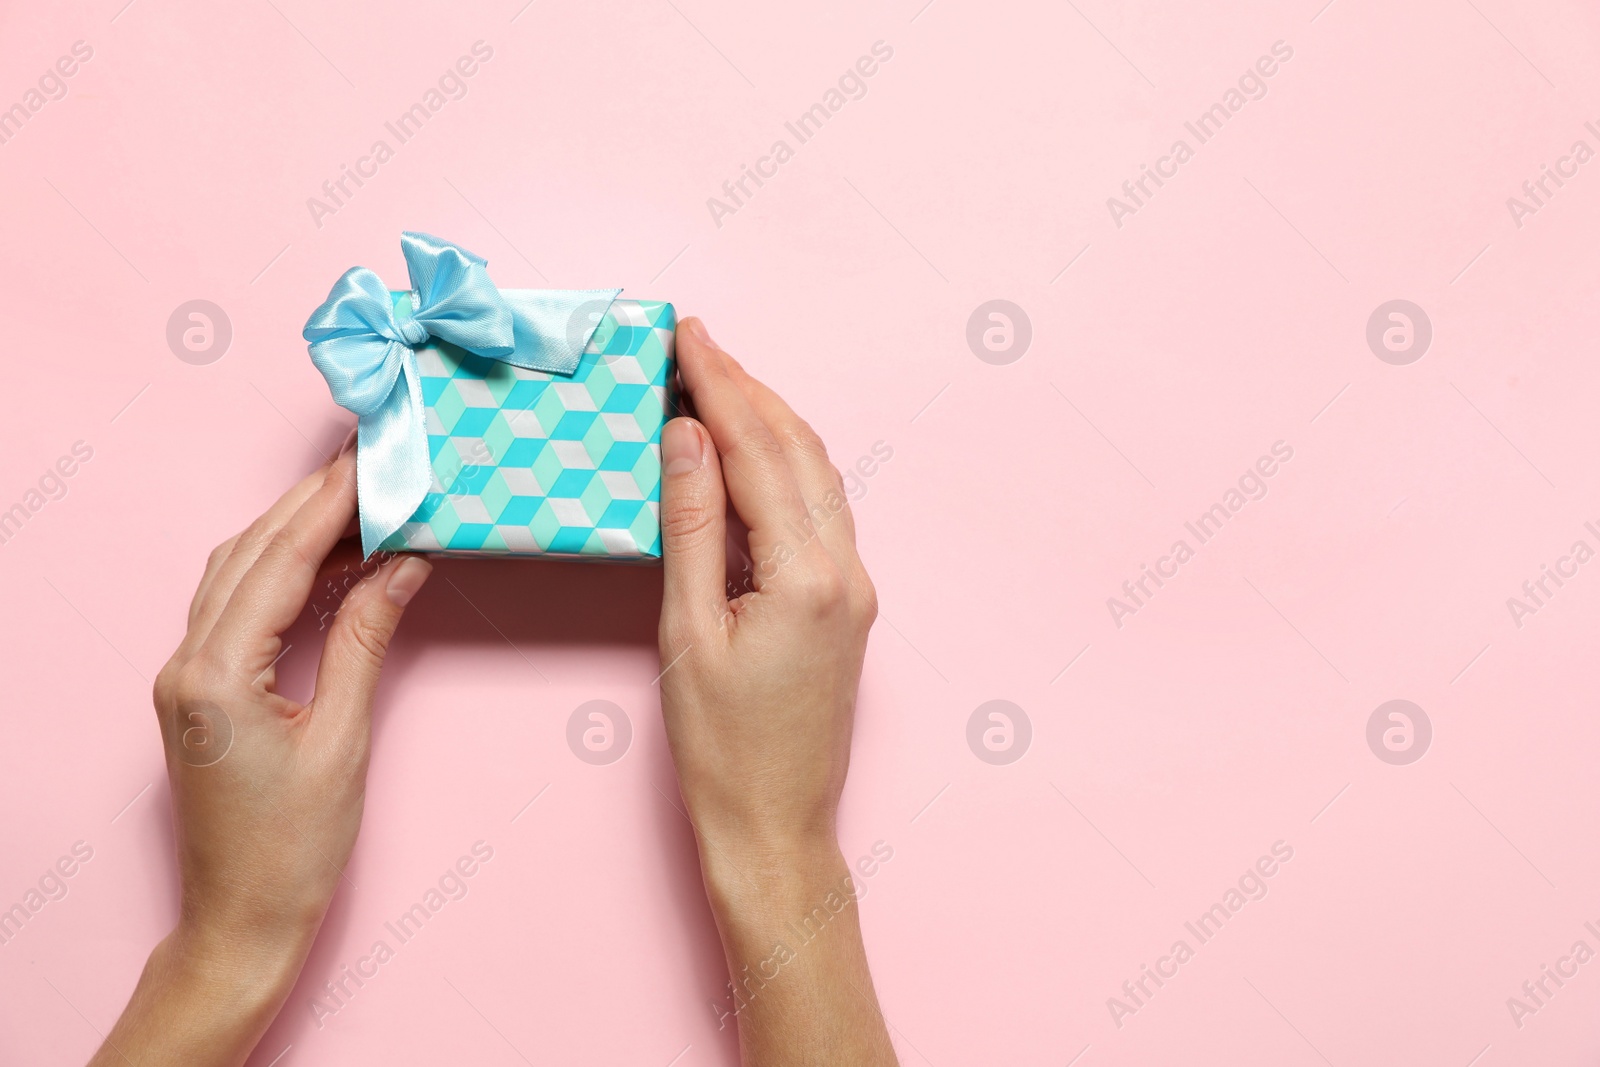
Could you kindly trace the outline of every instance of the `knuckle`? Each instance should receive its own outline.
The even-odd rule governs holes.
[[[231,554],[240,537],[234,536],[219,544],[210,551],[207,561],[207,570],[212,571],[221,566]]]
[[[219,687],[220,667],[203,651],[172,671],[166,695],[171,707],[182,707],[211,700]]]
[[[242,531],[232,539],[230,551],[240,550],[250,555],[257,555],[262,548],[270,539],[274,532],[273,526],[269,524],[267,515],[262,515],[253,521]]]
[[[158,673],[152,686],[152,700],[158,712],[172,706],[175,700],[176,680],[180,665],[175,658],[166,663]]]
[[[307,569],[314,573],[319,565],[307,556],[295,535],[286,529],[281,531],[265,544],[258,561],[271,570],[294,569]]]
[[[858,620],[865,626],[870,626],[878,616],[879,602],[877,591],[869,577],[862,573],[855,585],[856,590],[855,607]]]
[[[820,614],[833,614],[848,603],[848,586],[844,578],[834,566],[827,565],[807,567],[799,571],[796,577],[796,593],[801,602]]]
[[[702,500],[679,500],[662,509],[660,520],[663,541],[679,543],[694,540],[704,535],[715,519],[711,508]]]
[[[830,462],[828,468],[832,477],[833,488],[846,503],[847,508],[849,498],[842,473],[837,467]]]
[[[784,446],[804,458],[820,460],[826,462],[828,458],[828,452],[824,441],[806,421],[798,418],[784,428]]]
[[[341,631],[343,640],[348,648],[375,661],[382,661],[386,653],[389,641],[392,635],[391,630],[359,612],[346,613],[347,619]]]
[[[845,528],[853,533],[855,527],[852,510],[847,499],[843,494],[833,490],[823,493],[821,504],[827,509],[828,521],[839,520]]]
[[[782,457],[782,450],[777,440],[765,426],[756,426],[737,431],[734,436],[729,451],[758,463],[765,464],[779,461]]]

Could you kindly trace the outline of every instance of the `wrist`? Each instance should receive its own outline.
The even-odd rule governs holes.
[[[709,901],[724,934],[761,930],[785,923],[832,898],[836,907],[854,900],[857,892],[847,864],[834,838],[821,835],[790,840],[730,843],[701,839],[701,864]]]
[[[296,969],[311,950],[329,905],[326,899],[285,900],[257,893],[220,891],[215,884],[185,886],[179,913],[179,922],[166,940],[172,950],[197,966],[269,976],[289,965]]]
[[[264,1014],[269,1022],[294,986],[315,934],[270,939],[235,934],[196,922],[181,922],[152,952],[150,967],[170,986],[178,990],[195,990],[244,1021]]]
[[[305,956],[301,953],[247,950],[192,924],[181,923],[152,952],[126,1009],[90,1064],[179,1063],[210,1067],[236,1067],[243,1064],[286,1000]]]

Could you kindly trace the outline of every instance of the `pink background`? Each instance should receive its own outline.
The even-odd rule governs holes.
[[[1474,0],[1022,4],[905,0],[770,8],[727,0],[447,5],[95,0],[0,10],[0,108],[16,102],[80,39],[94,55],[0,150],[0,312],[9,341],[0,509],[20,501],[78,440],[94,455],[0,551],[0,631],[6,648],[0,907],[10,907],[78,840],[94,855],[0,952],[0,1062],[77,1064],[111,1024],[176,905],[167,792],[148,684],[175,644],[203,558],[339,441],[348,423],[305,356],[298,329],[340,271],[360,263],[400,280],[399,230],[421,228],[479,251],[504,286],[622,287],[694,314],[815,423],[841,464],[891,446],[855,511],[884,609],[870,648],[841,837],[848,856],[893,846],[862,907],[874,974],[904,1064],[1579,1064],[1600,1056],[1600,962],[1590,961],[1519,1027],[1505,1002],[1600,924],[1595,703],[1600,563],[1591,562],[1518,627],[1505,603],[1600,521],[1595,408],[1600,161],[1589,163],[1519,228],[1505,202],[1600,120],[1596,14],[1581,3]],[[656,711],[656,572],[450,560],[411,610],[385,677],[363,837],[301,985],[251,1061],[258,1066],[388,1062],[734,1064],[735,1045],[710,1008],[725,980]],[[1294,457],[1120,629],[1105,603],[1280,440]],[[309,1001],[480,839],[495,857],[320,1029]],[[1170,144],[1280,39],[1293,58],[1120,229],[1105,202]],[[305,205],[480,39],[494,58],[320,228]],[[1106,1002],[1159,956],[1277,840],[1294,858],[1120,1028]],[[592,698],[622,705],[636,736],[620,762],[588,766],[564,742],[567,715]],[[1433,346],[1410,366],[1380,362],[1364,339],[1369,314],[1394,298],[1426,309]],[[167,317],[192,298],[220,304],[235,333],[221,360],[191,366],[167,347]],[[1417,702],[1434,728],[1422,760],[1390,766],[1367,745],[1368,716],[1391,698]],[[967,719],[991,698],[1020,705],[1034,732],[1023,759],[993,766],[968,749]],[[965,340],[973,309],[997,297],[1024,308],[1034,340],[1015,363],[982,362]],[[894,54],[806,145],[784,130],[881,39]],[[796,154],[719,227],[706,202],[782,137]],[[307,685],[316,649],[313,630],[286,660],[292,685]]]

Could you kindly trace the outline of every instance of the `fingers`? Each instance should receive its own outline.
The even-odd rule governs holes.
[[[373,701],[386,653],[404,610],[426,582],[433,569],[430,563],[418,556],[396,556],[389,559],[372,576],[358,583],[350,592],[330,625],[319,666],[312,705],[314,728],[345,736],[356,730],[363,737],[369,726]]]
[[[234,535],[214,548],[208,557],[206,565],[191,602],[188,617],[188,625],[192,631],[203,609],[207,596],[213,585],[217,575],[226,563],[243,533]]]
[[[320,565],[339,540],[356,510],[355,454],[349,451],[338,457],[321,484],[266,543],[229,598],[205,644],[214,647],[228,664],[247,670],[262,670],[276,653],[275,638],[293,623],[306,604]]]
[[[724,590],[725,573],[726,497],[716,453],[706,432],[694,419],[679,417],[668,423],[662,433],[662,484],[660,521],[664,556],[663,629],[696,628],[705,621],[718,619],[728,610]]]
[[[842,567],[851,566],[856,560],[854,522],[840,475],[829,460],[824,443],[807,422],[798,416],[778,394],[748,373],[737,360],[728,357],[731,373],[758,415],[771,429],[792,469],[804,501],[811,525],[835,561]]]
[[[723,456],[726,492],[750,527],[755,587],[762,591],[791,559],[804,562],[790,580],[800,601],[829,609],[845,605],[868,621],[876,614],[876,593],[856,551],[854,522],[840,475],[832,465],[820,437],[774,391],[748,374],[737,361],[714,345],[699,319],[687,318],[679,328],[680,373]],[[774,537],[770,526],[767,539],[776,543],[763,547],[740,494],[755,489],[750,480],[740,477],[739,456],[726,452],[717,427],[739,426],[752,416],[765,430],[799,498],[794,501],[759,498],[783,524]],[[739,406],[726,396],[726,383],[732,383],[744,404]]]
[[[330,466],[325,464],[290,489],[270,508],[243,531],[214,551],[191,605],[189,625],[193,647],[197,648],[209,633],[242,577],[254,563],[266,545],[322,484]]]
[[[750,531],[750,549],[758,562],[794,550],[795,531],[802,531],[807,517],[800,491],[779,442],[751,405],[731,373],[729,358],[714,347],[698,319],[690,318],[681,323],[676,335],[680,375],[700,417],[719,453],[727,495]]]

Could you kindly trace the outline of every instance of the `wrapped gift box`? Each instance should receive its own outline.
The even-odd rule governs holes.
[[[413,517],[381,544],[381,550],[477,555],[550,556],[643,561],[659,559],[660,436],[664,423],[675,414],[673,338],[677,318],[670,303],[617,299],[605,310],[573,376],[519,368],[433,338],[415,348],[434,483]],[[412,294],[395,291],[396,306]]]

